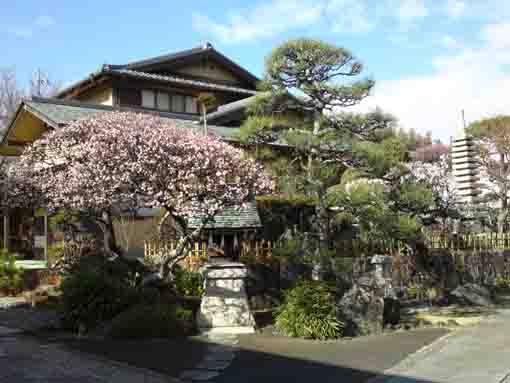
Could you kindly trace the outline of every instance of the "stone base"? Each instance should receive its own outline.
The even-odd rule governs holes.
[[[252,333],[255,325],[254,319],[249,306],[244,284],[244,279],[247,273],[245,265],[236,263],[230,263],[228,264],[206,264],[204,272],[205,282],[205,289],[197,319],[198,328],[204,331],[207,329],[222,331],[229,333],[235,330],[223,330],[226,329],[242,329],[242,333]]]
[[[251,326],[240,326],[236,327],[226,327],[204,328],[199,328],[200,335],[232,335],[251,334],[255,333],[255,328]]]

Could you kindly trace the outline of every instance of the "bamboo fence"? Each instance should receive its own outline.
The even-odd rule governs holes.
[[[510,250],[510,233],[492,233],[447,235],[442,233],[430,233],[426,235],[424,245],[430,250],[447,250],[455,252],[468,250],[478,253],[494,251]],[[330,250],[338,257],[352,258],[369,257],[375,254],[396,255],[403,255],[409,247],[406,243],[396,240],[363,241],[358,239],[335,241],[333,246]],[[242,256],[253,256],[258,259],[272,257],[274,248],[282,246],[282,242],[262,240],[244,240],[239,243],[238,255]],[[144,257],[156,261],[163,255],[175,249],[177,242],[171,240],[167,241],[153,240],[144,242]],[[211,257],[211,249],[206,241],[195,241],[192,246],[185,263],[191,266],[203,263]]]

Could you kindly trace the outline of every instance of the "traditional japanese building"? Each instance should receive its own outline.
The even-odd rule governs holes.
[[[120,65],[103,65],[84,79],[63,90],[54,98],[49,99],[39,98],[23,101],[9,124],[0,145],[0,155],[11,158],[18,156],[26,145],[41,137],[47,131],[57,129],[76,120],[111,111],[129,111],[156,114],[178,126],[190,129],[201,129],[201,106],[197,100],[202,96],[213,96],[214,102],[207,107],[208,132],[230,142],[236,142],[240,124],[244,118],[244,112],[252,97],[256,95],[258,78],[215,49],[211,44],[207,43],[200,47],[166,55]],[[30,257],[43,257],[47,252],[49,235],[47,217],[30,210],[11,209],[4,212],[1,228],[2,246]],[[215,232],[210,237],[222,243],[224,247],[234,249],[240,237],[256,231],[261,225],[256,208],[250,207],[243,211],[226,211],[218,216],[208,230]]]

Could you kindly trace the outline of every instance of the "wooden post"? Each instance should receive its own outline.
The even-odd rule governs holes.
[[[44,222],[43,224],[44,226],[44,259],[47,264],[48,262],[48,213],[46,209],[45,209],[43,218]]]
[[[8,210],[6,209],[4,210],[3,223],[4,227],[3,228],[3,248],[6,250],[10,249],[9,248],[9,219]]]

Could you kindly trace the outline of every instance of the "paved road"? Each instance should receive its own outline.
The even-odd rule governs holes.
[[[423,382],[446,383],[505,383],[510,382],[510,310],[502,310],[497,315],[486,320],[475,327],[462,329],[442,339],[431,346],[388,371],[391,374],[396,376],[382,380],[385,383],[411,383]]]
[[[408,356],[446,334],[447,330],[431,328],[367,337],[346,341],[319,342],[266,335],[252,335],[240,336],[239,352],[231,366],[224,371],[220,376],[213,380],[214,383],[274,383],[288,382],[319,383],[337,382],[350,383],[362,383],[371,378],[376,377]]]
[[[146,369],[141,369],[95,357],[89,354],[68,350],[57,344],[42,342],[33,338],[24,336],[5,327],[0,327],[0,382],[17,383],[62,383],[66,382],[81,383],[166,383],[175,381],[170,378]]]
[[[239,350],[232,364],[219,376],[212,379],[213,383],[262,382],[266,383],[279,382],[331,382],[362,383],[385,372],[386,377],[376,381],[388,383],[509,383],[510,368],[510,309],[486,320],[476,327],[462,329],[445,336],[446,331],[441,329],[425,329],[337,342],[316,342],[265,335],[239,336]],[[135,364],[164,372],[163,374],[144,368],[117,362],[59,344],[27,336],[0,326],[0,382],[19,383],[54,382],[99,383],[108,382],[117,383],[143,382],[147,383],[174,382],[169,376],[179,376],[175,371],[167,371],[158,367],[154,355],[162,353],[156,347],[145,350],[147,357],[155,360],[153,364],[139,363]],[[118,360],[132,362],[128,355],[117,355],[116,349],[110,352]],[[168,351],[167,357],[177,350],[172,346]],[[407,357],[421,349],[417,354]],[[198,350],[198,345],[191,347]]]

